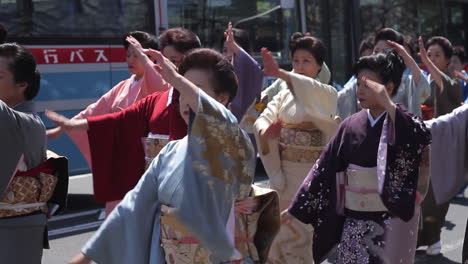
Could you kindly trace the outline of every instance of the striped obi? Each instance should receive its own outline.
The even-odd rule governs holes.
[[[371,212],[388,211],[381,199],[378,190],[377,168],[356,168],[352,167],[347,169],[346,173],[345,196],[345,208],[355,211]]]
[[[161,221],[161,240],[165,255],[166,263],[177,264],[208,263],[214,263],[215,258],[210,251],[203,246],[177,219],[174,214],[170,212],[168,207],[164,206],[162,208],[163,215],[160,217]],[[254,236],[257,231],[257,224],[259,213],[255,213],[251,215],[246,215],[235,213],[235,220],[236,225],[235,230],[235,246],[242,256],[242,259],[248,259],[258,261],[259,257],[254,241]],[[228,262],[231,263],[252,263],[249,261],[245,262],[240,260]]]
[[[279,144],[281,160],[302,163],[314,163],[319,157],[326,143],[325,135],[313,123],[307,122],[306,123],[294,124],[283,124],[280,135]]]

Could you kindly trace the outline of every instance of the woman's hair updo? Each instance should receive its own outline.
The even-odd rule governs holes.
[[[178,71],[182,76],[188,71],[192,69],[207,70],[212,73],[212,78],[214,81],[214,90],[215,94],[219,95],[226,92],[229,96],[229,103],[233,100],[236,94],[238,87],[238,81],[232,64],[216,51],[207,48],[193,49],[185,56],[178,69]]]
[[[396,93],[401,82],[401,79],[406,67],[402,58],[396,51],[392,50],[388,50],[380,53],[362,57],[353,65],[353,74],[357,77],[360,71],[364,70],[364,69],[376,72],[384,84],[388,84],[390,82],[394,83],[394,87],[392,95],[396,94]]]
[[[300,49],[306,50],[312,54],[319,65],[323,65],[325,59],[326,49],[321,40],[317,38],[299,32],[295,32],[291,37],[289,45],[291,56],[292,58],[295,52]]]
[[[146,49],[150,48],[155,50],[159,50],[158,39],[155,35],[142,31],[133,31],[124,35],[123,42],[124,47],[127,51],[130,44],[129,43],[126,39],[129,35],[135,38],[141,45],[144,49]]]
[[[3,57],[7,59],[7,66],[13,75],[14,80],[17,84],[23,82],[27,83],[27,87],[24,92],[24,98],[29,101],[36,97],[39,91],[40,87],[40,81],[41,77],[39,72],[36,67],[36,62],[34,57],[32,53],[28,50],[22,46],[16,43],[7,43],[0,45],[0,57]]]

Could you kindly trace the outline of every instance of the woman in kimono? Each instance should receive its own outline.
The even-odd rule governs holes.
[[[72,118],[78,119],[82,119],[87,117],[121,111],[122,110],[156,91],[160,91],[167,89],[161,77],[148,68],[148,63],[140,61],[135,52],[129,45],[125,38],[128,36],[133,36],[146,48],[158,49],[157,38],[153,35],[140,31],[134,31],[124,36],[123,43],[126,53],[126,58],[129,71],[131,75],[129,78],[120,82],[95,102]],[[67,131],[68,135],[81,152],[91,168],[91,160],[87,134],[82,131]],[[48,139],[53,139],[59,137],[64,131],[58,127],[47,130]]]
[[[282,91],[288,89],[288,85],[285,81],[279,78],[269,86],[262,91],[261,92],[259,97],[258,95],[252,105],[248,108],[247,112],[243,119],[241,123],[241,127],[249,133],[254,133],[254,124],[257,119],[266,107],[267,105],[273,98],[275,96]],[[327,85],[330,81],[331,75],[330,71],[328,67],[324,61],[316,77],[312,77]],[[310,37],[310,33],[305,33],[295,32],[291,37],[289,44],[290,56],[292,60],[292,51],[296,45],[296,41],[304,37]],[[292,73],[297,73],[293,67]],[[239,76],[240,81],[243,80]]]
[[[40,85],[40,74],[37,70],[34,57],[26,48],[14,43],[0,44],[0,157],[1,161],[0,172],[0,212],[9,206],[9,196],[5,191],[18,170],[28,170],[34,168],[46,160],[46,140],[45,127],[40,118],[33,113],[33,106],[31,100],[38,94]],[[39,210],[24,215],[5,217],[0,217],[0,259],[2,263],[32,264],[41,262],[44,243],[44,236],[47,220],[47,215]]]
[[[338,125],[335,119],[337,93],[334,87],[322,83],[315,79],[323,64],[325,49],[321,41],[313,37],[307,36],[297,39],[291,50],[294,72],[285,71],[279,68],[271,53],[265,49],[262,52],[264,64],[264,71],[266,75],[280,78],[289,87],[275,96],[254,124],[256,138],[261,159],[270,181],[270,186],[280,194],[280,209],[284,211],[290,203],[296,191],[313,165]],[[312,263],[312,257],[311,252],[313,231],[311,227],[295,221],[292,225],[283,225],[273,244],[268,263]]]
[[[255,159],[249,137],[238,127],[236,119],[225,106],[234,98],[237,88],[237,80],[231,64],[218,53],[208,49],[199,49],[193,51],[186,56],[176,72],[175,67],[157,51],[155,55],[159,64],[158,69],[164,79],[180,92],[180,113],[189,126],[188,137],[168,143],[152,163],[135,188],[129,192],[83,249],[83,253],[70,263],[89,263],[91,258],[99,263],[192,263],[218,263],[233,260],[240,260],[235,263],[251,263],[257,261],[261,246],[247,251],[238,248],[238,243],[250,244],[257,239],[256,232],[250,228],[244,234],[243,241],[237,241],[238,232],[234,237],[234,226],[240,218],[234,216],[234,203],[239,200],[241,204],[235,209],[247,216],[257,209],[250,199],[244,200],[250,195],[254,173]],[[190,232],[193,236],[168,241],[160,221],[162,204],[170,208],[165,213],[174,215],[180,224],[174,231],[185,233]],[[60,116],[49,116],[62,127],[87,126],[87,121],[69,120]],[[274,232],[267,236],[258,237],[258,242],[266,248],[273,238]],[[197,246],[195,251],[183,251],[187,244],[201,244],[202,248]],[[276,217],[279,223],[278,210],[276,207]],[[165,250],[161,249],[161,240]],[[248,218],[255,223],[255,219]]]
[[[445,37],[433,37],[429,39],[424,47],[422,37],[419,38],[420,52],[420,56],[422,61],[429,71],[428,79],[431,80],[431,95],[424,104],[433,108],[433,113],[426,116],[426,118],[438,117],[451,112],[461,104],[462,100],[462,89],[459,81],[448,72],[448,65],[453,52],[452,44]],[[445,218],[449,208],[449,201],[441,202],[440,200],[436,201],[434,186],[431,182],[428,193],[422,204],[422,228],[419,233],[418,242],[418,246],[428,246],[426,253],[429,255],[436,255],[440,254],[442,246],[440,234],[445,223]],[[431,178],[440,177],[439,175],[431,174]],[[447,172],[441,172],[443,176]]]
[[[404,38],[402,34],[390,28],[383,28],[374,33],[374,54],[394,48],[403,59],[407,68],[402,77],[402,79],[396,93],[392,96],[392,100],[396,103],[404,105],[408,110],[410,112],[418,116],[421,116],[421,106],[425,100],[430,96],[430,88],[429,83],[422,73],[420,69],[415,61],[404,47]],[[357,82],[356,79],[352,85],[348,85],[338,93],[338,101],[337,112],[341,119],[343,119],[361,110],[360,105],[356,96]]]
[[[98,118],[105,114],[116,113],[143,100],[142,99],[158,91],[166,91],[157,97],[161,102],[156,109],[154,102],[152,109],[158,113],[165,112],[167,107],[171,107],[171,98],[177,98],[177,94],[173,95],[171,88],[153,68],[153,63],[149,57],[136,51],[124,38],[124,46],[127,51],[127,59],[128,67],[132,76],[128,79],[121,82],[98,100],[72,119]],[[93,171],[93,178],[96,198],[97,202],[105,202],[107,215],[114,208],[126,192],[134,186],[144,171],[144,164],[140,169],[131,162],[128,163],[120,162],[113,162],[130,166],[126,168],[113,167],[118,171],[108,178],[106,168],[107,160],[112,161],[112,154],[92,155],[93,142],[102,138],[98,136],[91,139],[85,130],[68,130],[67,133],[84,155]],[[184,54],[190,50],[201,46],[199,39],[193,32],[180,28],[166,30],[159,38],[162,53],[173,61],[179,63]],[[156,37],[145,32],[136,31],[125,36],[133,36],[145,49],[156,49],[157,45]],[[156,125],[160,128],[154,133],[168,135],[167,130],[168,122],[162,121]],[[57,137],[64,130],[58,127],[48,131],[51,137]],[[114,188],[119,195],[101,199],[102,193],[114,192]],[[180,118],[174,118],[180,125],[182,133],[187,129]],[[134,129],[134,133],[138,135],[140,130],[145,126],[137,127],[133,126],[126,129]],[[141,144],[141,137],[147,136],[149,132],[145,131],[144,135],[139,135],[137,140]],[[96,159],[100,161],[100,164],[92,164]],[[108,147],[100,151],[113,150]],[[104,147],[101,142],[99,148]],[[138,154],[133,157],[140,157]],[[138,165],[140,160],[136,160]],[[100,189],[110,189],[102,191]],[[183,134],[176,139],[184,136]]]
[[[419,214],[419,203],[425,192],[424,185],[427,189],[427,178],[419,176],[419,167],[424,149],[430,142],[430,133],[419,118],[409,113],[400,105],[395,105],[390,98],[397,92],[404,69],[403,59],[393,51],[360,58],[354,66],[353,71],[358,80],[357,96],[363,110],[349,117],[342,122],[337,132],[313,167],[297,193],[288,210],[283,213],[283,220],[286,224],[298,220],[314,227],[313,259],[318,263],[324,260],[333,248],[337,246],[337,263],[357,264],[394,263],[412,264],[414,260]]]

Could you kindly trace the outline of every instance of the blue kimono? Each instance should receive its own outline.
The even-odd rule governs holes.
[[[212,260],[216,263],[229,260],[235,253],[234,242],[226,227],[231,212],[235,201],[243,199],[249,195],[254,174],[255,159],[252,145],[246,133],[239,128],[236,118],[222,105],[200,90],[199,95],[199,108],[196,114],[191,114],[188,134],[185,138],[168,143],[152,163],[133,190],[128,193],[82,250],[84,254],[99,263],[165,263],[163,250],[160,245],[160,227],[161,205],[166,205],[173,208],[179,221],[220,260]]]

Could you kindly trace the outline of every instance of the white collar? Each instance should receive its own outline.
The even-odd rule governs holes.
[[[371,127],[374,127],[377,122],[386,114],[386,111],[385,111],[380,115],[376,118],[374,119],[368,108],[367,111],[368,118],[370,122]]]
[[[171,88],[169,92],[167,103],[166,107],[167,106],[169,106],[171,104],[173,95],[173,89],[175,88]]]

